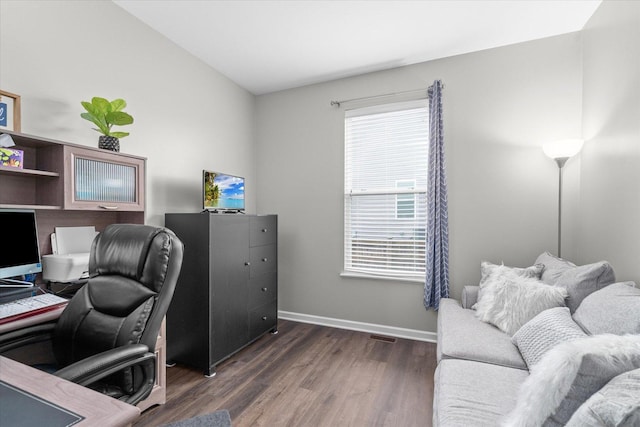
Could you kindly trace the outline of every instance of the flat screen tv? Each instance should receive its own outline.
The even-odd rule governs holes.
[[[42,271],[42,267],[39,246],[35,211],[26,209],[0,209],[0,257],[0,279],[4,279],[19,276],[38,273]]]
[[[245,189],[244,178],[236,176],[211,171],[203,170],[203,209],[213,211],[235,211],[240,212],[245,210]]]

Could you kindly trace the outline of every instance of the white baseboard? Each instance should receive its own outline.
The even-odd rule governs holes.
[[[412,329],[403,328],[339,319],[325,317],[285,311],[278,310],[278,315],[281,319],[324,326],[370,333],[401,338],[435,343],[437,339],[436,333]]]

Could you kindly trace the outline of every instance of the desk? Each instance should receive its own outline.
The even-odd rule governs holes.
[[[0,380],[8,384],[84,417],[85,418],[74,426],[128,426],[139,416],[140,410],[136,407],[112,398],[87,388],[35,369],[31,367],[0,356]],[[39,426],[47,425],[46,421],[43,421]],[[29,412],[29,407],[23,409]]]

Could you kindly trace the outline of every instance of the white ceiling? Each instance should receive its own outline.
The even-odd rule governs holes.
[[[373,1],[369,0],[349,1],[338,0],[320,1],[300,0],[292,1],[132,0],[113,0],[118,5],[252,93],[261,94],[391,68],[580,30],[600,4],[601,0],[471,0]]]

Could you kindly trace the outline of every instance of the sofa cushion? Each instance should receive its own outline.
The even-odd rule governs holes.
[[[482,294],[484,286],[494,280],[503,276],[507,276],[517,278],[533,278],[540,279],[544,267],[542,264],[538,264],[525,268],[505,266],[504,264],[495,264],[485,261],[481,261],[481,276],[477,298],[479,300]],[[464,308],[469,306],[463,304]]]
[[[491,278],[481,287],[482,292],[476,305],[476,316],[481,320],[493,324],[511,336],[523,325],[539,313],[547,309],[565,305],[566,292],[563,288],[547,285],[534,278],[525,278],[505,275],[499,277],[495,276]]]
[[[619,375],[613,379],[581,405],[568,422],[566,427],[601,426],[640,426],[640,368]]]
[[[640,334],[640,289],[634,287],[635,282],[620,282],[608,286],[591,294],[584,299],[574,314],[574,319],[588,334],[595,334],[610,333],[619,335],[629,333]]]
[[[485,261],[481,262],[481,279],[479,284],[481,287],[488,280],[490,276],[497,276],[507,274],[525,278],[535,278],[540,279],[542,273],[545,265],[539,264],[524,268],[506,266],[503,264],[495,264]]]
[[[505,426],[552,426],[565,425],[576,411],[587,399],[615,377],[625,372],[640,368],[640,335],[630,335],[620,336],[608,334],[602,334],[566,342],[553,348],[532,368],[528,377],[520,389],[516,406],[505,421]]]
[[[462,308],[457,300],[446,298],[441,300],[438,314],[437,349],[437,360],[450,359],[462,359],[482,362],[526,370],[526,365],[515,345],[511,341],[510,337],[492,325],[480,321],[476,318],[473,310]]]
[[[585,332],[574,322],[567,307],[557,307],[543,311],[520,328],[512,338],[512,342],[517,346],[529,369],[538,362],[547,351],[559,344],[573,339],[582,338],[586,336]]]
[[[565,288],[568,293],[567,305],[573,314],[584,298],[593,292],[615,282],[615,275],[612,268],[608,262],[602,261],[586,265],[578,266],[568,261],[545,252],[536,259],[536,264],[541,264],[545,266],[541,276],[541,280],[548,284]]]
[[[527,371],[502,367],[495,365],[463,360],[443,360],[438,365],[435,374],[433,426],[489,426],[493,427],[499,425],[499,421],[515,407],[517,395],[516,391],[528,376]]]

